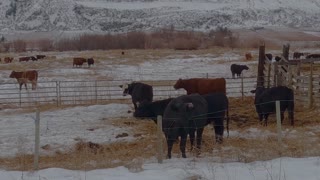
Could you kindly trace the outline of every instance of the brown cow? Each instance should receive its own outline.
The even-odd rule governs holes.
[[[16,78],[20,86],[20,91],[24,83],[26,89],[27,91],[27,82],[31,82],[32,86],[32,90],[35,90],[37,85],[38,73],[36,70],[33,70],[29,71],[24,71],[20,72],[12,71],[9,77],[12,78]]]
[[[11,63],[13,61],[13,57],[5,57],[4,60],[5,63]]]
[[[46,56],[47,55],[36,55],[36,59],[44,59]]]
[[[250,54],[252,53],[246,53],[245,56],[246,60],[250,60],[254,57]]]
[[[186,90],[188,95],[190,94],[197,93],[201,95],[217,92],[220,92],[226,94],[226,80],[223,78],[210,79],[204,78],[192,78],[190,79],[184,79],[186,80],[179,79],[175,84],[173,87],[176,89],[178,89],[182,88]]]
[[[73,68],[75,64],[76,68],[77,66],[81,67],[85,61],[86,63],[87,61],[87,59],[78,57],[74,57],[76,58],[73,58]]]
[[[19,60],[19,62],[26,61],[26,62],[30,60],[30,57],[20,57]]]

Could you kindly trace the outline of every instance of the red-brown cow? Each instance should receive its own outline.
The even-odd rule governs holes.
[[[219,92],[226,94],[226,80],[223,78],[210,79],[204,78],[192,78],[190,79],[184,79],[186,80],[179,79],[175,84],[173,87],[176,89],[178,89],[182,88],[186,90],[188,95],[190,94],[197,93],[201,95],[212,93]]]
[[[12,71],[9,77],[12,78],[16,78],[20,86],[20,91],[24,83],[26,89],[27,91],[27,83],[30,82],[31,82],[32,86],[32,90],[35,90],[37,85],[38,73],[36,70],[32,70],[30,71],[24,71],[20,72]]]
[[[11,63],[13,61],[13,57],[5,57],[4,60],[5,63]]]
[[[81,67],[85,61],[86,63],[87,61],[87,59],[78,57],[74,57],[76,58],[73,58],[73,67],[76,66],[77,68],[77,66]]]
[[[250,54],[252,53],[246,53],[245,56],[246,60],[250,60],[254,57]]]
[[[20,57],[19,60],[19,62],[26,61],[26,62],[30,60],[30,57]]]

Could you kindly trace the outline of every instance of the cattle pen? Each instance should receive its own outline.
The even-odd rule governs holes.
[[[25,107],[35,107],[41,105],[53,105],[57,106],[70,105],[78,105],[103,104],[112,102],[123,103],[130,103],[131,97],[122,95],[122,89],[118,86],[127,83],[132,82],[132,80],[98,80],[94,81],[52,81],[48,82],[42,81],[38,81],[36,90],[27,89],[23,88],[20,92],[18,85],[15,83],[0,84],[0,96],[1,106],[5,106],[6,108]],[[250,90],[254,89],[256,77],[243,77],[239,78],[226,78],[226,82],[227,96],[232,97],[239,97],[252,96]],[[139,81],[153,86],[154,100],[165,99],[171,97],[176,97],[187,93],[182,89],[176,90],[172,87],[177,80],[143,80]],[[206,73],[202,76],[209,78]]]

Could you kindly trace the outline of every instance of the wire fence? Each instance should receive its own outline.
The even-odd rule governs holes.
[[[122,90],[119,86],[125,83],[132,82],[128,80],[97,80],[93,81],[63,81],[41,82],[37,82],[37,90],[25,89],[19,90],[18,84],[14,83],[4,83],[0,85],[0,99],[2,106],[13,107],[31,107],[41,105],[50,104],[58,106],[65,105],[97,104],[102,104],[108,102],[122,102],[126,103],[130,102],[130,96],[122,96]],[[244,78],[238,78],[234,79],[230,78],[226,78],[226,83],[227,95],[230,97],[236,97],[253,96],[249,91],[255,89],[256,81],[256,77],[248,77]],[[172,87],[177,80],[142,80],[140,81],[152,85],[153,87],[154,100],[165,99],[171,97],[176,97],[187,93],[184,89],[176,90]]]
[[[131,148],[137,149],[142,151],[146,149],[156,155],[159,147],[157,147],[159,138],[164,145],[161,149],[165,158],[166,148],[166,141],[161,131],[161,137],[157,136],[156,130],[148,134],[140,134],[132,130],[138,125],[130,121],[129,116],[126,112],[119,112],[118,118],[121,122],[120,127],[107,120],[99,121],[96,120],[92,121],[92,115],[87,112],[75,112],[69,111],[56,113],[54,112],[45,112],[40,114],[39,135],[39,156],[56,155],[60,152],[71,153],[75,153],[75,151],[83,151],[80,155],[85,162],[80,166],[91,166],[92,156],[101,153],[100,156],[109,156],[106,154],[112,154],[114,159],[120,158],[116,155],[119,149],[112,149],[112,147],[104,148],[104,145],[120,142],[136,142],[136,140],[143,141],[143,139],[149,138],[148,143],[133,143],[132,147],[123,148],[128,156],[136,156]],[[215,141],[214,129],[209,125],[205,127],[205,132],[203,137],[202,156],[213,156],[222,158],[221,151],[229,157],[224,161],[241,161],[245,162],[255,158],[257,160],[287,156],[294,157],[319,155],[318,149],[319,145],[312,143],[319,140],[317,128],[310,127],[307,131],[300,128],[288,128],[288,123],[285,123],[287,127],[277,130],[273,128],[249,128],[245,130],[237,128],[233,120],[230,136],[224,135],[228,148],[223,150],[219,149],[220,145],[217,145]],[[35,136],[35,125],[34,121],[37,117],[36,112],[22,117],[16,117],[13,115],[2,116],[2,121],[14,121],[15,125],[10,127],[2,127],[0,132],[3,132],[2,142],[6,142],[6,146],[1,146],[1,155],[8,157],[13,155],[30,154],[34,154],[36,145]],[[228,109],[235,114],[241,114],[242,107]],[[191,157],[195,155],[190,150],[189,139],[187,142],[187,156]],[[40,168],[48,166],[47,162],[40,159],[39,164]],[[174,145],[175,149],[173,152],[175,157],[179,154],[178,145]],[[246,106],[247,108],[255,109],[254,103]],[[84,148],[79,150],[79,143],[84,143]],[[95,119],[103,118],[103,115],[95,115]],[[272,116],[268,118],[274,123],[276,118]],[[279,145],[279,131],[281,134],[281,141]],[[207,113],[212,115],[221,111]],[[72,168],[77,168],[78,164],[74,164]],[[257,118],[250,117],[258,123]],[[27,164],[20,164],[20,166],[27,166]],[[68,159],[69,163],[74,160]],[[123,153],[119,151],[119,156]],[[195,119],[199,120],[199,116]],[[136,121],[138,120],[130,119]]]

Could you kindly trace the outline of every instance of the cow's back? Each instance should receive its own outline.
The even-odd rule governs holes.
[[[135,83],[131,94],[132,98],[136,101],[143,101],[152,102],[153,98],[153,90],[152,86],[146,84],[140,83]]]
[[[30,81],[37,81],[38,77],[38,72],[35,70],[31,70],[33,71],[28,71],[24,72],[23,78],[25,78]]]
[[[223,78],[218,78],[216,79],[199,79],[197,85],[198,89],[198,93],[202,95],[208,94],[211,93],[216,93],[218,92],[226,94],[226,80]]]

